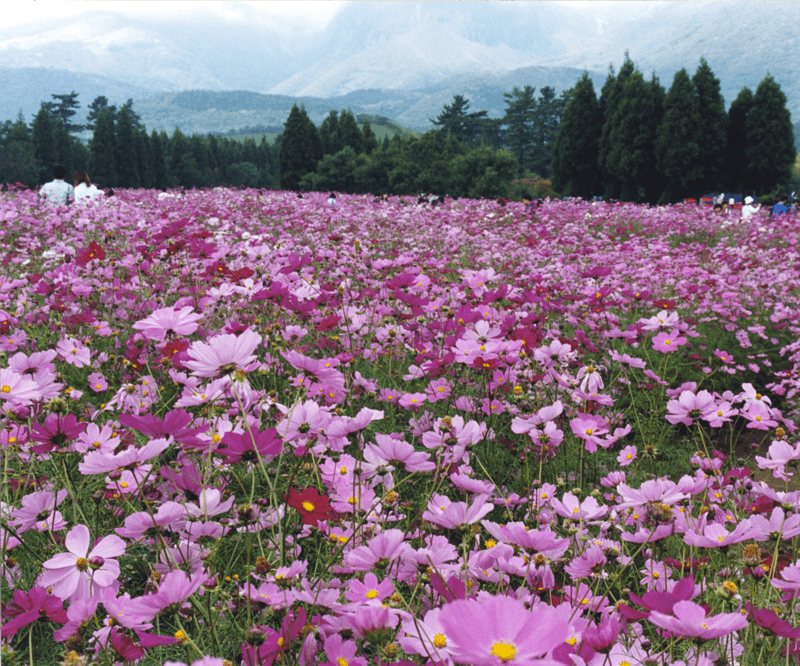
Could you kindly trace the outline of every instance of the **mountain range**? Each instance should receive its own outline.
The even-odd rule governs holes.
[[[472,110],[486,109],[491,117],[504,114],[502,93],[514,87],[551,85],[558,91],[572,86],[584,69],[590,73],[598,93],[612,63],[618,69],[626,51],[648,78],[653,71],[668,89],[675,72],[684,66],[692,74],[703,56],[719,79],[727,105],[745,85],[754,89],[768,72],[781,84],[795,123],[800,119],[800,32],[791,25],[798,12],[795,2],[730,2],[345,2],[325,27],[315,29],[266,16],[250,3],[225,2],[225,13],[215,12],[203,2],[186,3],[186,11],[132,15],[105,10],[0,28],[0,119],[13,118],[21,110],[28,120],[53,93],[77,91],[84,106],[100,94],[119,104],[131,97],[147,128],[172,130],[176,124],[188,133],[284,122],[293,101],[302,102],[317,122],[333,107],[388,116],[413,129],[424,130],[456,93],[469,98]],[[209,91],[201,105],[185,91]]]

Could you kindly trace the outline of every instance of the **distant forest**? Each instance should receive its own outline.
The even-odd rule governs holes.
[[[516,87],[503,95],[506,108],[502,118],[489,118],[486,110],[471,110],[468,98],[457,94],[432,121],[436,128],[422,134],[400,131],[379,141],[371,123],[392,124],[388,118],[355,115],[349,110],[332,110],[317,127],[303,107],[294,106],[283,126],[246,127],[252,134],[278,134],[274,141],[230,138],[246,133],[240,128],[214,134],[185,136],[177,127],[170,137],[165,131],[148,133],[130,100],[118,108],[101,96],[91,102],[85,126],[73,122],[80,105],[77,93],[51,95],[29,125],[21,115],[0,125],[0,181],[36,186],[50,179],[53,164],[62,163],[70,172],[83,167],[100,187],[160,188],[228,186],[405,194],[424,192],[474,197],[565,196],[594,197],[653,203],[674,202],[690,196],[723,191],[770,195],[782,189],[800,189],[795,142],[800,126],[792,126],[785,95],[771,76],[766,76],[754,92],[744,87],[726,112],[718,80],[704,59],[692,76],[684,69],[677,72],[668,91],[654,75],[648,81],[627,56],[618,73],[611,69],[598,97],[588,73],[560,96],[551,88]],[[200,91],[180,96],[184,105],[206,108],[213,97]],[[88,144],[77,136],[90,130]]]

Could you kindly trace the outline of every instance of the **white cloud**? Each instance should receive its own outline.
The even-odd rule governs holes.
[[[188,1],[146,0],[123,0],[111,2],[84,0],[26,0],[4,6],[2,14],[4,28],[56,17],[73,17],[98,12],[131,15],[139,17],[152,16],[179,17],[196,13],[200,10],[232,20],[247,16],[249,20],[254,13],[266,23],[272,23],[277,20],[289,22],[295,27],[324,28],[345,2],[333,0],[260,0],[248,2],[239,2],[216,0]]]

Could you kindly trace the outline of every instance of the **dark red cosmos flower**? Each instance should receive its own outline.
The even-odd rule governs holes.
[[[794,628],[789,622],[778,617],[775,612],[767,609],[757,609],[751,603],[747,603],[746,607],[750,616],[757,625],[768,630],[777,636],[794,639],[800,638],[800,627]]]
[[[256,429],[240,434],[229,432],[224,435],[221,441],[222,446],[218,449],[216,453],[225,457],[226,463],[231,464],[242,461],[249,461],[256,462],[261,458],[269,461],[281,454],[282,442],[274,428],[269,428],[262,431]]]
[[[673,605],[679,601],[689,601],[694,595],[695,589],[693,575],[688,577],[681,579],[670,592],[663,592],[652,590],[646,593],[641,597],[632,593],[628,596],[634,603],[647,609],[646,611],[639,611],[621,602],[617,607],[620,613],[627,618],[633,620],[648,618],[652,610],[671,616]]]
[[[96,259],[98,260],[102,260],[106,258],[106,254],[102,247],[95,241],[91,241],[88,247],[79,251],[77,254],[76,261],[77,265],[82,266],[86,266],[91,261]]]
[[[87,423],[79,423],[74,414],[60,415],[51,412],[47,417],[44,424],[32,424],[30,433],[31,439],[41,443],[31,448],[33,453],[48,453],[52,451],[66,449],[65,445],[80,435],[87,427]]]
[[[284,494],[284,499],[290,507],[295,508],[301,515],[302,523],[317,527],[319,520],[325,520],[331,516],[333,512],[327,496],[319,494],[315,488],[309,487],[299,492],[295,489],[291,488],[288,498]]]
[[[42,586],[35,586],[27,593],[17,589],[13,594],[13,601],[5,606],[2,611],[2,617],[7,618],[14,618],[3,625],[1,634],[3,639],[16,634],[19,629],[32,623],[43,617],[53,622],[64,624],[68,619],[66,610],[63,606],[64,602],[60,597],[49,595]]]

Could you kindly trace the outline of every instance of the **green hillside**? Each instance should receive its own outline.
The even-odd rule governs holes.
[[[418,133],[400,125],[391,119],[381,115],[365,114],[358,114],[356,117],[360,128],[363,129],[365,121],[369,121],[372,129],[378,140],[382,142],[386,136],[390,139],[395,135],[398,134],[405,136]],[[264,136],[268,144],[273,144],[276,138],[281,132],[283,128],[273,127],[263,131],[245,132],[234,134],[229,134],[225,137],[241,142],[248,138],[254,139],[256,143],[260,143]]]

